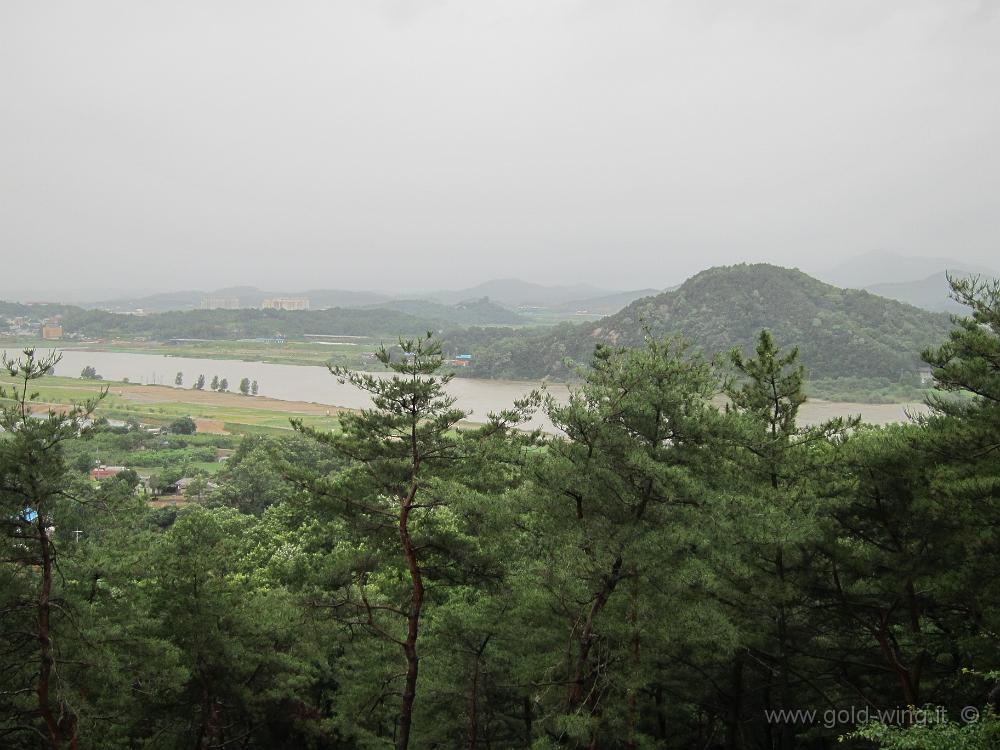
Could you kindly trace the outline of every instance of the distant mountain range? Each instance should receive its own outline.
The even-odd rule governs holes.
[[[80,307],[118,312],[130,312],[140,309],[148,313],[199,309],[206,298],[220,300],[236,298],[241,308],[258,308],[268,297],[303,297],[309,299],[311,309],[340,308],[358,309],[393,302],[395,310],[418,300],[450,305],[485,298],[512,311],[535,315],[542,313],[547,320],[577,316],[593,317],[613,314],[638,299],[678,288],[669,286],[627,290],[608,289],[588,284],[544,285],[513,278],[491,280],[471,287],[420,293],[398,293],[363,290],[317,288],[293,291],[270,291],[250,286],[236,286],[208,291],[189,290],[75,303]],[[891,252],[875,251],[856,256],[833,266],[810,271],[815,278],[841,288],[862,289],[933,311],[955,311],[959,306],[950,300],[946,274],[998,276],[997,270],[951,257],[920,257]],[[49,295],[39,292],[27,296],[36,299],[50,299]],[[514,318],[507,316],[503,324],[518,325]],[[25,299],[23,292],[14,298]]]
[[[914,281],[874,284],[865,288],[872,293],[932,311],[945,312],[959,312],[965,308],[950,297],[951,288],[948,279],[948,274],[958,278],[970,276],[968,272],[951,269],[947,271],[939,271],[926,278]],[[987,276],[993,276],[993,274],[981,274]]]
[[[586,284],[544,285],[513,278],[488,281],[471,287],[416,294],[397,295],[373,291],[318,288],[292,292],[265,291],[255,287],[237,286],[207,292],[191,290],[81,304],[83,308],[127,312],[141,309],[146,312],[158,312],[199,309],[206,298],[237,299],[241,308],[257,308],[269,297],[300,297],[309,299],[311,309],[340,308],[364,308],[379,305],[402,311],[416,311],[419,300],[429,304],[422,307],[436,318],[442,317],[442,311],[428,306],[433,303],[446,306],[487,298],[499,307],[507,308],[509,314],[492,313],[483,318],[467,321],[467,325],[490,324],[520,325],[526,321],[515,313],[535,313],[542,311],[564,317],[577,315],[600,316],[613,314],[636,300],[676,288],[661,289],[649,288],[627,291],[609,290]],[[861,289],[932,311],[956,311],[959,306],[950,299],[946,274],[997,276],[996,272],[983,266],[942,257],[917,257],[878,251],[860,255],[813,274],[818,279],[841,288]],[[443,317],[449,319],[454,316],[448,312]]]
[[[880,284],[918,282],[936,274],[951,271],[990,275],[995,275],[995,270],[977,264],[969,263],[952,258],[907,256],[897,253],[881,251],[875,251],[856,256],[825,270],[815,272],[813,276],[830,284],[845,288],[861,289]]]
[[[564,359],[587,363],[597,343],[630,347],[641,345],[646,327],[656,336],[681,334],[708,355],[739,348],[749,352],[761,328],[771,329],[781,347],[798,346],[811,377],[882,377],[894,381],[916,377],[922,349],[944,342],[951,325],[949,317],[862,291],[834,287],[797,270],[762,264],[712,268],[696,275],[675,290],[636,300],[618,312],[592,323],[565,323],[541,332],[526,330],[502,334],[500,330],[470,330],[454,334],[449,346],[475,353],[471,374],[491,378],[565,378],[571,374]]]
[[[950,298],[950,287],[947,280],[948,274],[961,277],[972,275],[996,277],[997,273],[994,269],[949,258],[938,258],[917,257],[879,251],[863,254],[815,274],[820,279],[836,286],[857,289],[865,289],[875,294],[933,311],[957,312],[962,307]]]

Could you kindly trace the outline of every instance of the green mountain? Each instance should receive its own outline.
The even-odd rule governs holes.
[[[677,289],[635,301],[616,314],[588,323],[566,323],[536,334],[515,332],[500,339],[497,331],[470,330],[449,336],[449,348],[470,351],[476,356],[468,374],[481,377],[535,378],[542,377],[565,378],[571,375],[564,358],[586,363],[597,343],[632,347],[640,344],[646,327],[655,335],[682,334],[708,355],[738,347],[748,351],[762,327],[771,330],[781,346],[798,346],[811,378],[880,377],[895,381],[912,379],[921,365],[920,351],[944,340],[951,326],[949,317],[861,291],[833,287],[796,270],[760,264],[714,268],[695,275]]]

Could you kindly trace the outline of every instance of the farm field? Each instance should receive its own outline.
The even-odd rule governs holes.
[[[282,344],[247,341],[217,340],[200,342],[194,341],[175,344],[157,341],[112,340],[108,341],[83,341],[61,340],[56,342],[37,339],[16,338],[2,345],[12,348],[47,348],[55,345],[62,350],[151,354],[208,359],[237,360],[283,364],[308,365],[322,366],[331,362],[339,365],[369,369],[376,368],[379,364],[363,357],[364,353],[375,350],[381,342],[374,339],[366,339],[351,343],[337,342],[325,343],[288,341]]]
[[[260,396],[249,397],[234,393],[221,393],[152,385],[140,385],[111,381],[87,381],[61,376],[48,376],[36,382],[34,390],[39,394],[36,404],[37,410],[60,409],[95,398],[106,388],[108,393],[95,410],[96,416],[122,420],[132,419],[151,424],[165,424],[184,416],[191,416],[199,425],[199,431],[251,434],[289,431],[289,419],[298,418],[311,427],[333,429],[338,425],[337,414],[344,410],[334,407],[306,402],[283,401]],[[0,379],[0,386],[8,390],[15,382],[5,373]]]

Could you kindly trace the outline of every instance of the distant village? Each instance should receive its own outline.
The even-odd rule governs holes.
[[[0,331],[0,335],[11,337],[40,337],[47,341],[56,341],[66,338],[71,339],[83,337],[71,334],[66,336],[62,323],[62,315],[47,317],[38,317],[22,315],[7,320],[6,330]]]
[[[261,305],[261,309],[267,309],[291,311],[310,310],[310,299],[302,297],[276,297],[264,299]],[[248,305],[242,305],[238,297],[209,296],[202,299],[200,309],[206,310],[215,309],[237,310],[252,307]]]
[[[45,316],[20,315],[6,320],[6,327],[0,331],[0,335],[18,337],[40,337],[47,341],[83,338],[78,335],[64,331],[61,315]],[[291,311],[311,310],[310,299],[302,297],[276,297],[263,299],[259,309]],[[238,297],[207,296],[201,300],[199,308],[203,310],[224,310],[255,309],[251,306],[242,304]],[[102,308],[105,312],[141,316],[152,313],[142,308],[135,308],[127,310]],[[28,302],[26,306],[30,307],[35,304],[45,304]]]
[[[136,494],[142,496],[151,507],[184,506],[217,488],[217,484],[206,476],[185,476],[175,479],[168,479],[146,472],[137,472],[138,483],[136,487]],[[89,475],[92,481],[98,482],[116,477],[123,472],[130,471],[128,466],[110,466],[101,464],[90,470]],[[216,461],[221,464],[225,463],[233,453],[233,449],[216,448]]]

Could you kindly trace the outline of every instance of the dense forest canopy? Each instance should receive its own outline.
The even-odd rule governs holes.
[[[149,499],[135,470],[92,480],[95,455],[189,471],[206,457],[207,435],[161,435],[84,421],[94,403],[63,413],[32,413],[34,387],[55,364],[30,352],[4,366],[17,384],[0,402],[0,742],[3,748],[533,748],[888,749],[983,750],[1000,746],[1000,504],[1000,285],[965,280],[954,287],[969,313],[923,354],[943,388],[966,396],[936,399],[927,418],[881,428],[839,419],[804,429],[796,422],[808,376],[794,341],[764,329],[747,349],[720,350],[726,364],[677,337],[648,336],[594,349],[584,379],[565,405],[533,394],[476,429],[458,429],[463,414],[444,390],[443,349],[434,337],[399,342],[403,357],[380,350],[388,380],[334,368],[333,375],[371,393],[372,408],[345,417],[332,433],[297,425],[290,436],[246,436],[211,481],[192,482],[180,508]],[[556,436],[518,429],[540,407],[560,430]],[[861,295],[842,304],[886,305]],[[671,297],[640,309],[671,309]]]

